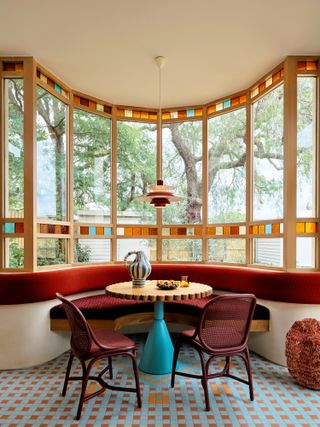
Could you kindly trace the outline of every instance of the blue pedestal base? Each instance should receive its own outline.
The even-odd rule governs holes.
[[[174,351],[171,339],[164,318],[164,302],[156,301],[154,305],[154,321],[149,332],[144,348],[142,357],[139,364],[139,367],[141,371],[151,374],[158,375],[170,373],[172,370],[173,350]]]

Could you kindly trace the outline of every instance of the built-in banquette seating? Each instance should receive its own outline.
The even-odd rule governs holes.
[[[0,356],[0,369],[20,368],[42,363],[59,355],[69,347],[69,334],[64,312],[55,297],[56,291],[69,296],[81,309],[94,327],[107,327],[119,329],[133,325],[141,325],[152,320],[153,303],[120,299],[105,295],[105,287],[110,284],[130,280],[127,270],[124,266],[110,264],[101,266],[83,266],[54,270],[29,273],[1,273],[0,278],[0,338],[2,345]],[[250,349],[272,361],[285,365],[285,334],[295,321],[307,317],[314,317],[320,319],[320,272],[287,272],[227,266],[183,264],[157,264],[152,266],[152,272],[148,279],[180,279],[181,275],[188,275],[190,281],[201,282],[212,286],[216,294],[227,292],[253,293],[257,296],[258,308],[255,314],[252,330],[260,333],[252,333],[249,341]],[[194,324],[207,299],[169,302],[165,304],[166,320],[170,323]]]

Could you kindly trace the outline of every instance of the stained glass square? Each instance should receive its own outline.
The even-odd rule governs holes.
[[[89,226],[88,229],[89,227],[88,234],[91,235],[96,235],[96,227],[94,226]]]
[[[223,103],[223,108],[227,108],[231,107],[231,101],[229,98],[228,100],[224,100]]]
[[[15,223],[4,223],[3,226],[3,232],[6,233],[15,233]]]
[[[105,236],[109,236],[112,234],[112,230],[111,227],[104,227],[104,234]]]
[[[195,114],[195,110],[193,109],[188,109],[186,112],[187,117],[193,117]]]
[[[265,227],[265,233],[268,234],[272,234],[272,225],[270,224],[266,224]]]
[[[98,102],[96,106],[97,111],[104,112],[104,106],[102,104],[98,104]]]

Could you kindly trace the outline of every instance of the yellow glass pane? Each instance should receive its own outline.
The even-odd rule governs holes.
[[[178,233],[178,228],[176,227],[172,227],[170,230],[170,235],[172,235],[176,236]]]
[[[170,119],[170,113],[168,112],[164,112],[166,113],[162,113],[162,118],[163,120],[167,120]]]
[[[255,226],[252,226],[252,234],[257,235],[259,232],[259,227],[257,225],[253,225]]]
[[[313,222],[307,222],[306,225],[306,233],[316,233],[317,231],[317,224]]]
[[[317,70],[317,61],[307,61],[306,66],[306,70]]]
[[[265,232],[265,227],[263,223],[262,225],[260,225],[258,226],[259,234],[264,234]]]

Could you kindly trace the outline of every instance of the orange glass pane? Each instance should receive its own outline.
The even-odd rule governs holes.
[[[202,234],[202,228],[200,227],[195,227],[194,232],[195,235],[197,236],[201,236]]]
[[[130,227],[126,228],[124,230],[124,235],[127,236],[132,236],[132,228]]]
[[[178,233],[178,228],[176,227],[172,227],[170,230],[170,235],[177,235]]]
[[[149,235],[149,229],[147,228],[141,228],[141,234],[145,236]]]
[[[253,225],[255,226],[252,226],[252,233],[251,234],[257,235],[259,232],[259,227],[257,225]]]
[[[166,113],[162,113],[162,118],[163,120],[167,120],[170,119],[170,113],[168,112],[164,112]]]
[[[299,233],[304,233],[305,231],[305,223],[301,222],[297,222],[296,225],[296,232]]]
[[[280,80],[281,76],[281,72],[280,71],[278,72],[274,74],[273,73],[272,79],[273,83],[279,80]]]
[[[140,113],[140,117],[143,119],[148,119],[149,117],[149,113],[144,111],[141,111]]]
[[[280,77],[283,78],[284,76],[284,69],[281,69],[280,72]]]
[[[80,97],[76,95],[73,95],[73,99],[74,103],[79,104],[80,104]]]
[[[242,95],[241,97],[240,95],[240,104],[247,102],[246,101],[246,95]]]
[[[215,227],[207,227],[207,234],[210,235],[215,235]]]
[[[81,226],[80,229],[80,234],[83,235],[88,235],[89,233],[89,227],[87,226]]]
[[[216,110],[214,105],[213,105],[209,107],[208,106],[207,114],[209,115],[215,112]]]
[[[306,62],[304,61],[298,61],[297,66],[297,70],[300,71],[304,71],[306,68]]]
[[[133,227],[132,230],[132,235],[135,236],[140,236],[142,233],[142,231],[140,227]]]
[[[233,98],[231,101],[231,106],[234,106],[238,105],[240,101],[239,97],[235,97],[237,98]]]
[[[306,70],[311,71],[313,70],[317,70],[317,61],[307,61],[306,66]]]
[[[306,233],[316,233],[317,231],[317,224],[313,222],[307,222],[306,225]]]
[[[54,88],[55,86],[55,84],[53,80],[49,78],[47,79],[47,83],[50,87]]]
[[[263,82],[259,85],[259,92],[261,92],[265,90],[266,84],[267,83]]]
[[[265,232],[265,227],[263,223],[262,225],[260,225],[258,226],[259,234],[264,234]]]
[[[135,118],[141,118],[141,112],[133,110],[133,112],[132,117]]]
[[[149,113],[149,119],[152,120],[157,120],[157,114],[155,113]]]
[[[186,118],[187,116],[186,110],[180,110],[182,111],[178,111],[178,118],[181,119]]]
[[[96,235],[104,235],[104,227],[98,226],[96,228]]]
[[[226,235],[230,235],[231,231],[231,227],[229,226],[224,226],[223,229],[223,234]]]
[[[89,100],[89,108],[96,109],[96,102]]]
[[[119,117],[123,117],[124,115],[124,110],[123,109],[119,109],[117,110],[117,114]]]
[[[238,235],[239,233],[239,226],[231,226],[231,235]]]
[[[40,233],[48,233],[48,225],[46,224],[40,224]]]
[[[61,234],[62,229],[61,226],[62,225],[56,225],[55,228],[55,234]]]
[[[195,116],[200,117],[198,116],[202,116],[202,109],[196,109],[195,112]]]
[[[149,228],[149,235],[157,236],[156,235],[158,234],[158,230],[155,228]]]
[[[279,234],[280,232],[280,224],[275,223],[277,224],[272,224],[272,234]]]

